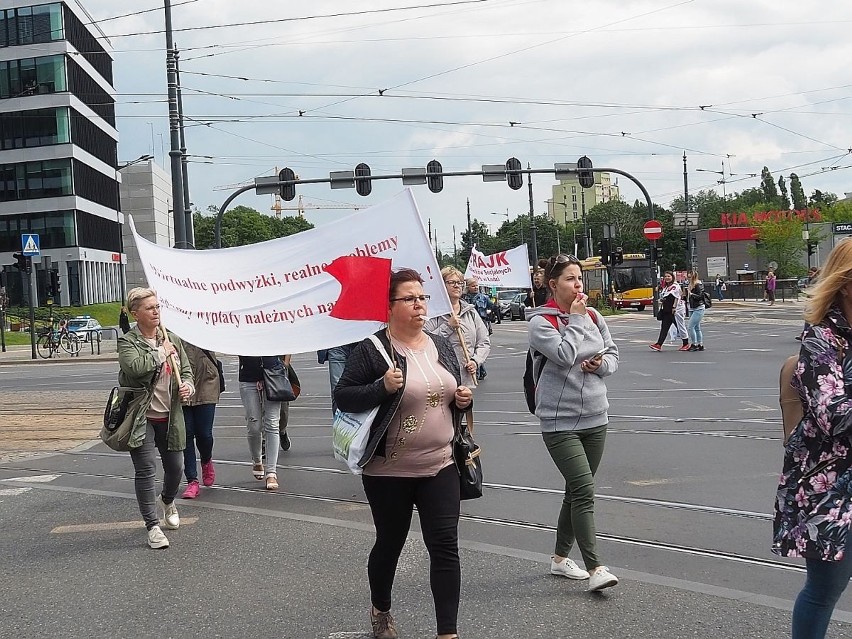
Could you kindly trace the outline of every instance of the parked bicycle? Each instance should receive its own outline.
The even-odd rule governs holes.
[[[52,358],[55,354],[59,354],[60,349],[73,356],[79,354],[82,347],[82,341],[77,334],[68,330],[66,318],[59,321],[58,328],[53,325],[40,334],[36,344],[38,353],[43,358]]]

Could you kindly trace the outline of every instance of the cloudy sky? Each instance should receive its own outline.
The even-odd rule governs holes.
[[[474,170],[515,157],[540,169],[588,155],[596,166],[614,166],[635,175],[647,187],[654,201],[666,205],[683,190],[683,151],[688,157],[690,191],[720,187],[717,175],[695,169],[724,170],[728,193],[757,185],[764,164],[777,176],[798,172],[806,191],[852,192],[852,80],[850,76],[852,3],[838,1],[686,0],[368,0],[356,3],[342,0],[172,0],[175,41],[181,53],[192,201],[201,209],[220,204],[236,187],[288,165],[302,178],[322,178],[365,161],[375,174],[394,173],[438,159],[446,170]],[[81,0],[114,46],[121,161],[151,153],[167,168],[169,141],[162,1]],[[528,211],[527,188],[514,193],[504,184],[449,177],[441,194],[414,187],[424,219],[430,219],[442,246],[452,246],[453,225],[462,232],[468,197],[473,217],[497,227],[503,220]],[[298,187],[307,205],[364,206],[391,196],[403,187],[400,181],[375,182],[370,198],[320,185]],[[534,176],[535,212],[544,213],[553,178]],[[349,211],[318,209],[305,212],[315,225],[337,220]],[[247,193],[235,202],[269,211],[272,197]],[[641,195],[636,187],[621,178],[623,197],[630,202]]]

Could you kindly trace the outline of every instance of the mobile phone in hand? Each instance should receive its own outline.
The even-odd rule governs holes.
[[[609,350],[605,347],[597,352],[588,360],[593,361],[597,361],[601,360],[602,356]]]

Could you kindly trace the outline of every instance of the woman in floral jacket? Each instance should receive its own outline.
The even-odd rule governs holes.
[[[803,337],[798,365],[792,383],[798,390],[805,414],[786,445],[783,471],[775,502],[773,552],[788,557],[806,558],[807,580],[794,606],[792,639],[824,638],[835,605],[852,577],[852,404],[849,391],[852,380],[852,358],[848,355],[852,340],[852,240],[845,240],[836,246],[829,256],[818,284],[812,290],[804,317],[811,325]]]

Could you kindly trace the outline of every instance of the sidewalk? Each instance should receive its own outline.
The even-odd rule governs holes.
[[[0,366],[9,365],[21,365],[41,363],[58,362],[65,363],[117,361],[116,342],[113,340],[101,340],[100,345],[100,354],[98,354],[98,343],[84,343],[78,355],[72,356],[61,350],[55,353],[53,358],[44,359],[36,353],[36,359],[32,360],[32,350],[30,345],[7,345],[7,352],[0,352]]]

